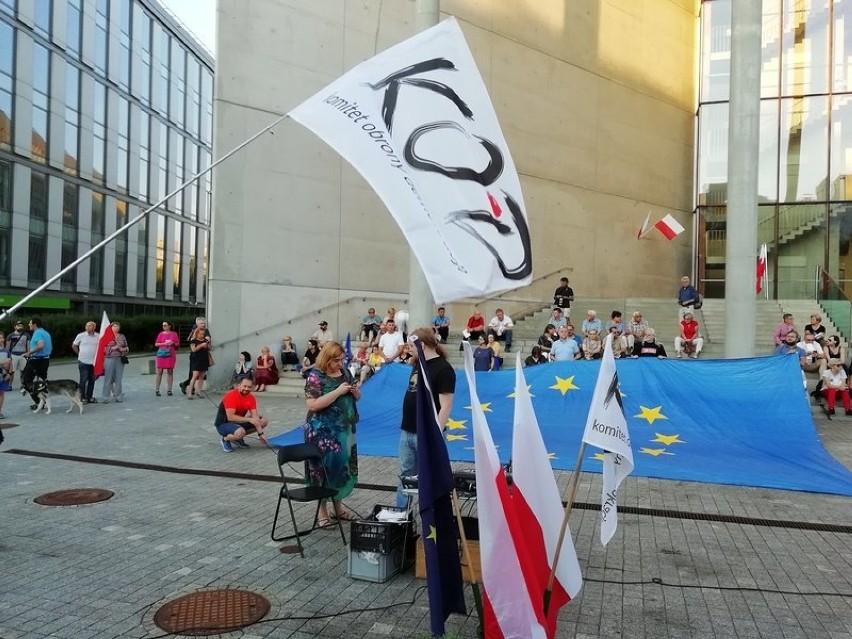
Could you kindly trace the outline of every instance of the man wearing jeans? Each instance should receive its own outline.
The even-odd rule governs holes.
[[[420,328],[411,333],[421,341],[430,379],[432,395],[438,415],[438,423],[442,430],[448,422],[453,402],[456,377],[453,367],[446,359],[446,353],[438,344],[434,333],[431,328]],[[419,368],[416,361],[417,350],[413,348],[412,367],[408,387],[403,400],[401,431],[399,446],[399,463],[400,477],[408,477],[417,475],[417,444],[416,421],[417,417],[416,402],[417,386],[419,382]],[[396,506],[401,509],[407,506],[408,500],[402,489],[402,484],[400,480],[397,491]]]
[[[78,356],[78,363],[80,382],[80,391],[82,403],[97,403],[93,396],[95,382],[94,363],[98,347],[100,336],[96,331],[96,325],[94,321],[88,321],[85,326],[85,331],[78,334],[72,345],[72,349]]]
[[[32,333],[28,350],[22,355],[29,360],[22,375],[22,383],[25,388],[32,387],[33,382],[36,377],[46,381],[50,362],[50,358],[52,350],[52,340],[50,335],[43,327],[41,318],[33,317],[30,321],[29,326]],[[29,407],[34,410],[38,407],[39,399],[37,394],[31,392],[30,395],[35,403]]]

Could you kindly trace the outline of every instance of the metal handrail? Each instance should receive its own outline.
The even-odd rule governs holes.
[[[361,295],[350,297],[327,306],[311,310],[292,317],[287,320],[286,324],[290,325],[299,320],[315,315],[322,315],[333,309],[346,305],[355,301],[365,302],[368,300],[387,300],[397,303],[401,302],[406,305],[409,298],[387,295],[386,293],[382,295],[370,296]],[[283,325],[285,322],[281,322],[275,325]]]

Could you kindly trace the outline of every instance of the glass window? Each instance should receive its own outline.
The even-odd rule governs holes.
[[[67,62],[66,67],[65,121],[64,160],[64,167],[65,171],[72,174],[77,172],[79,149],[79,117],[80,71],[74,66]]]
[[[3,226],[3,220],[8,218],[11,214],[12,208],[13,178],[13,174],[12,163],[5,161],[0,161],[0,226]]]
[[[63,269],[77,259],[78,217],[78,206],[79,190],[77,186],[68,182],[64,183],[63,205],[61,263]],[[61,290],[76,291],[76,269],[73,269],[61,277],[60,284]]]
[[[189,297],[190,301],[195,301],[196,297],[197,276],[198,276],[196,260],[197,252],[196,246],[197,242],[197,231],[196,227],[192,225],[187,225],[187,231],[188,237],[187,237],[189,253],[189,260],[188,264],[189,270]]]
[[[776,248],[778,299],[805,299],[813,296],[813,279],[817,264],[821,266],[825,263],[826,237],[826,203],[810,203],[794,205],[778,205],[778,238]]]
[[[118,236],[114,242],[115,250],[115,294],[126,294],[127,286],[127,263],[128,259],[127,250],[127,234],[125,233]],[[127,222],[127,203],[118,199],[116,203],[116,229],[122,228]]]
[[[779,165],[779,201],[786,202],[827,199],[828,161],[828,138],[827,97],[821,97],[781,99]]]
[[[119,95],[117,98],[118,122],[117,139],[117,176],[116,181],[119,188],[126,190],[128,183],[129,139],[129,104],[127,99]]]
[[[776,202],[778,197],[778,150],[779,104],[777,99],[761,101],[760,124],[759,158],[758,171],[758,202]]]
[[[761,97],[778,97],[779,91],[781,60],[781,44],[782,40],[781,19],[781,0],[764,0],[763,7],[761,51]]]
[[[833,83],[835,92],[845,92],[852,91],[852,3],[848,0],[834,1],[833,12],[833,68]]]
[[[157,214],[156,263],[156,294],[158,298],[163,299],[165,290],[165,282],[164,278],[165,266],[166,228],[165,216]]]
[[[831,248],[829,252],[829,260],[826,269],[835,279],[843,290],[847,298],[852,298],[852,203],[848,202],[829,204],[829,244]]]
[[[0,20],[0,149],[10,149],[12,144],[13,124],[13,100],[14,54],[15,34],[12,26]]]
[[[852,95],[833,96],[832,101],[831,151],[829,180],[831,187],[831,200],[852,200]]]
[[[0,11],[5,12],[15,17],[16,11],[16,0],[0,0]]]
[[[698,182],[699,204],[704,205],[723,205],[727,198],[728,119],[728,107],[726,103],[703,105],[699,108],[699,153]]]
[[[37,286],[44,282],[46,269],[46,231],[48,212],[48,179],[46,175],[34,172],[31,175],[29,237],[28,278],[30,285]]]
[[[728,100],[729,90],[731,35],[731,0],[714,0],[716,1],[702,3],[701,10],[703,14],[702,27],[702,79],[700,100],[705,101]]]
[[[172,292],[175,297],[179,297],[181,288],[182,264],[181,246],[182,242],[182,232],[185,224],[179,223],[176,224],[174,241],[173,246],[173,288]]]
[[[48,127],[50,72],[50,54],[48,49],[35,43],[33,47],[32,114],[32,130],[31,151],[32,159],[43,163],[47,161],[48,147]]]
[[[46,38],[50,38],[52,11],[52,0],[34,0],[34,30]]]
[[[815,93],[825,93],[828,88],[828,74],[829,44],[828,31],[829,13],[828,0],[784,0],[782,44],[782,82],[781,91],[783,96],[797,96]]]
[[[144,296],[146,292],[147,270],[147,256],[148,252],[147,237],[147,219],[143,218],[137,225],[137,266],[136,285],[137,295]]]
[[[134,45],[133,68],[132,72],[133,92],[138,97],[147,105],[150,101],[151,65],[151,19],[138,3],[134,7],[134,30],[136,41]]]
[[[95,56],[94,63],[96,71],[101,75],[105,76],[107,72],[108,44],[109,6],[108,0],[97,0],[95,23],[96,27],[95,38]]]
[[[75,57],[79,59],[82,28],[81,24],[82,16],[82,11],[81,0],[67,0],[66,44],[66,48],[69,53],[73,53]]]
[[[105,235],[105,215],[104,194],[97,192],[92,192],[91,235],[91,243],[93,247],[104,239]],[[98,250],[89,259],[89,285],[90,293],[99,294],[103,292],[103,250]]]
[[[93,132],[93,165],[92,170],[93,180],[103,185],[105,176],[106,133],[107,99],[107,91],[105,86],[99,81],[94,81],[93,113],[94,117]]]
[[[173,42],[171,50],[171,64],[170,68],[171,76],[170,99],[170,105],[169,114],[170,120],[180,126],[183,126],[185,114],[185,96],[186,88],[185,84],[186,70],[186,53],[182,46],[177,42]]]
[[[143,200],[147,200],[149,195],[149,179],[150,157],[150,120],[151,116],[143,110],[140,115],[139,154],[140,158],[139,167],[139,197]]]

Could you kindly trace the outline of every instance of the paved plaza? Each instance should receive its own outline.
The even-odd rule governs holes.
[[[268,536],[279,486],[274,455],[254,440],[250,449],[223,454],[212,423],[220,394],[190,402],[182,395],[154,397],[153,376],[140,374],[144,360],[132,359],[125,376],[126,403],[87,406],[83,415],[65,412],[67,401],[58,398],[51,415],[30,415],[28,398],[8,392],[3,412],[17,427],[4,430],[6,440],[0,451],[0,639],[154,638],[164,636],[152,615],[168,600],[203,589],[238,588],[258,592],[272,603],[264,621],[222,636],[243,638],[428,638],[428,604],[423,582],[410,571],[380,585],[347,577],[347,554],[336,531],[318,531],[305,539],[305,556],[282,554]],[[621,514],[617,534],[606,549],[600,546],[596,511],[575,508],[570,522],[585,581],[579,597],[561,610],[558,636],[582,638],[852,638],[852,499],[836,496],[630,477],[621,485],[620,504],[631,509]],[[346,503],[359,513],[368,514],[375,504],[393,504],[396,459],[360,457],[360,487]],[[276,435],[302,423],[305,410],[303,401],[267,393],[258,397]],[[852,468],[852,418],[838,417],[830,422],[819,414],[816,426],[830,453]],[[76,507],[43,507],[32,500],[43,493],[82,487],[109,489],[116,495],[106,502]],[[584,504],[600,501],[600,474],[583,473],[577,499]],[[451,615],[447,631],[464,638],[476,637],[477,619],[471,616]],[[52,365],[51,379],[77,377],[75,362]],[[307,506],[297,510],[305,519],[311,517]],[[559,472],[563,489],[570,475]]]

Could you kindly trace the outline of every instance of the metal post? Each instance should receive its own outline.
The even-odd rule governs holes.
[[[431,326],[431,321],[434,303],[428,283],[417,259],[412,250],[410,254],[409,279],[409,313],[408,326],[409,332],[417,327]],[[440,0],[417,0],[416,13],[416,24],[418,31],[426,30],[438,24],[439,20],[439,14]]]
[[[752,357],[755,351],[756,313],[755,277],[757,249],[757,194],[759,149],[762,0],[749,2],[731,2],[732,22],[728,154],[728,189],[725,296],[727,303],[726,314],[726,330],[728,335],[737,335],[738,339],[730,339],[725,342],[725,358]]]
[[[0,313],[0,320],[4,319],[59,279],[68,272],[75,268],[102,248],[146,217],[147,214],[161,206],[171,198],[209,172],[219,164],[233,155],[287,118],[290,114],[285,114],[216,160],[206,169],[198,173],[169,193],[155,204],[144,210],[125,225],[112,233],[81,256],[71,263],[8,309]]]

